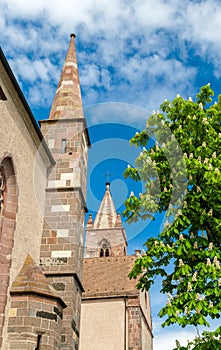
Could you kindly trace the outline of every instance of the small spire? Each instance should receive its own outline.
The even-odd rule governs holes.
[[[80,117],[83,117],[82,112],[82,103],[78,70],[76,54],[75,44],[74,40],[76,36],[72,33],[70,36],[70,42],[66,57],[58,85],[51,109],[49,119],[73,118],[74,116],[79,117],[79,113],[81,114]],[[78,111],[78,114],[75,112]]]
[[[94,221],[94,228],[114,228],[115,226],[117,216],[115,207],[111,196],[110,189],[110,182],[106,182],[106,190],[103,198],[98,211],[96,217]]]
[[[87,228],[93,228],[93,223],[92,214],[89,214],[89,216],[87,224]]]
[[[135,249],[135,256],[138,258],[142,257],[141,254],[141,250],[139,249]]]
[[[122,222],[120,213],[118,211],[116,219],[115,227],[122,227]]]

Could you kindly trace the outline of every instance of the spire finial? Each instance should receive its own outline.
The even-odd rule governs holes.
[[[70,34],[71,39],[72,37],[76,38],[76,35],[73,33]]]
[[[108,190],[109,192],[110,188],[110,182],[106,182],[105,187],[106,185],[106,190]]]

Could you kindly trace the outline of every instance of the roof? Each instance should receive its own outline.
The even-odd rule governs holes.
[[[122,227],[122,223],[119,214],[117,215],[113,200],[110,191],[110,184],[106,182],[106,190],[103,198],[96,216],[93,226],[94,229],[104,229],[109,228]]]
[[[85,292],[82,296],[83,299],[96,298],[124,296],[134,295],[138,295],[140,293],[136,288],[137,280],[133,279],[131,281],[128,277],[129,272],[131,271],[135,261],[136,257],[134,256],[121,256],[117,257],[93,258],[85,258],[83,265],[83,285]]]
[[[73,118],[84,118],[83,113],[80,86],[76,53],[74,38],[75,40],[75,34],[71,34],[70,44],[67,52],[64,64],[56,92],[52,105],[49,117],[49,119],[56,119]]]
[[[27,255],[26,259],[19,273],[14,281],[10,290],[10,294],[29,294],[31,293],[38,294],[54,299],[59,299],[63,306],[66,306],[63,301],[54,289],[50,284],[49,280],[47,278],[44,274],[41,267],[37,266],[31,256]]]
[[[27,102],[12,71],[6,58],[0,46],[0,61],[1,61],[6,72],[12,83],[14,88],[18,95],[20,100],[22,103],[29,117],[31,123],[38,137],[41,142],[51,164],[54,166],[55,162],[51,153],[46,143],[39,127],[30,108],[30,107]]]

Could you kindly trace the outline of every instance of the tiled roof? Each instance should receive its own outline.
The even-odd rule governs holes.
[[[115,207],[111,196],[110,189],[110,185],[108,182],[106,185],[106,190],[102,201],[96,216],[94,223],[93,228],[98,229],[111,228],[118,227],[122,227],[122,224],[121,219],[119,215],[117,215]]]
[[[10,294],[25,293],[33,293],[42,295],[54,299],[59,299],[62,303],[64,307],[65,305],[62,300],[51,285],[49,281],[42,271],[41,267],[37,266],[31,256],[27,255],[26,259],[19,273],[14,281],[10,290]]]
[[[134,295],[138,295],[139,293],[135,286],[139,282],[135,279],[129,280],[128,275],[132,268],[136,257],[134,256],[118,256],[120,257],[90,258],[85,258],[83,268],[83,286],[85,290],[85,293],[83,293],[83,298],[96,298],[108,296],[119,296]]]

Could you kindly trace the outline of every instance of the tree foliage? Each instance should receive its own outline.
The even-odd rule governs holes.
[[[219,326],[216,331],[211,332],[205,331],[203,332],[201,337],[197,336],[193,341],[189,342],[187,346],[181,346],[179,342],[180,341],[176,341],[176,348],[172,349],[174,350],[214,350],[212,349],[220,350],[221,346],[220,337],[221,332],[221,328]]]
[[[209,325],[207,317],[220,318],[221,302],[221,270],[220,266],[221,256],[221,141],[221,95],[216,103],[212,103],[213,92],[209,84],[202,87],[195,99],[184,99],[178,95],[172,102],[165,100],[160,107],[160,111],[155,112],[149,117],[147,127],[131,139],[131,143],[144,148],[136,160],[134,168],[129,165],[125,172],[125,177],[129,177],[137,181],[142,181],[144,185],[143,193],[137,195],[132,192],[130,197],[125,202],[126,207],[124,215],[129,222],[141,219],[153,218],[156,212],[166,213],[164,228],[157,237],[150,237],[145,244],[146,250],[145,254],[136,259],[130,278],[139,278],[137,288],[149,290],[157,275],[162,277],[162,285],[161,292],[168,294],[168,300],[165,306],[159,312],[160,317],[165,317],[163,327],[176,323],[183,327],[189,324],[194,325]],[[156,140],[149,148],[149,139]]]

